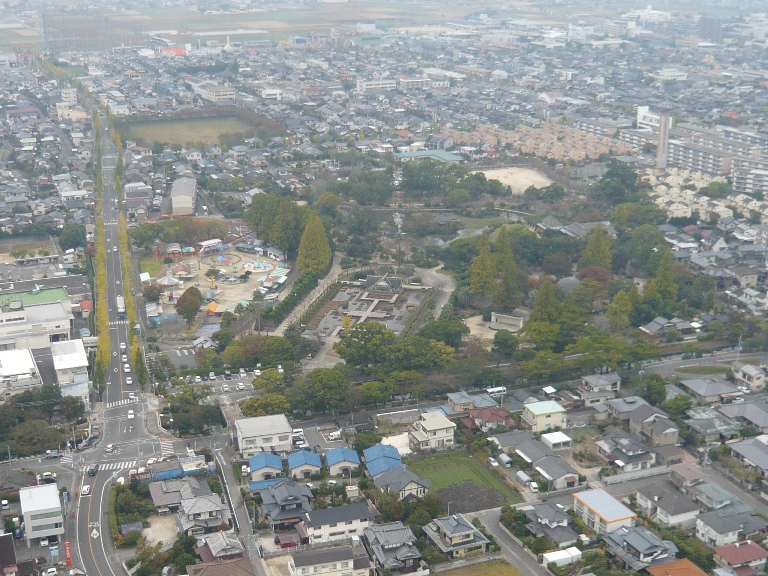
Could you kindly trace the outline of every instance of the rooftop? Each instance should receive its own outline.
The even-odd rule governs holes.
[[[602,489],[594,489],[573,494],[574,499],[581,501],[584,505],[592,510],[606,522],[613,522],[628,518],[636,518],[636,514],[615,498]]]

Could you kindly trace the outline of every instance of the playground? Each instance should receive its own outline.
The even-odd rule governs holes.
[[[165,263],[152,271],[157,274],[143,283],[153,283],[164,287],[165,291],[155,315],[147,314],[152,318],[151,323],[157,325],[175,313],[174,306],[177,298],[190,286],[195,286],[200,289],[204,302],[203,309],[205,314],[211,316],[219,316],[226,311],[233,311],[238,304],[252,302],[254,291],[260,291],[265,297],[275,295],[286,281],[290,270],[281,262],[266,256],[240,253],[231,248],[202,254],[188,253],[170,263]]]

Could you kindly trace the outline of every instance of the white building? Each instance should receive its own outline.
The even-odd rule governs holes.
[[[301,523],[297,525],[297,530],[302,537],[308,538],[310,544],[335,541],[362,535],[364,529],[371,525],[371,516],[366,501],[357,503],[306,512]]]
[[[58,383],[61,390],[62,396],[72,396],[82,400],[88,412],[90,409],[90,399],[89,392],[90,384],[88,374],[88,360],[83,341],[79,339],[51,343],[51,353]]]
[[[54,483],[22,488],[19,491],[20,504],[25,528],[25,537],[29,548],[33,539],[46,538],[53,535],[62,536],[64,531],[62,507],[57,485]]]
[[[5,350],[0,351],[0,401],[4,400],[13,395],[42,384],[38,369],[30,349],[22,348],[23,349]]]
[[[624,526],[630,527],[635,525],[637,514],[602,489],[594,489],[573,494],[575,513],[584,520],[587,526],[599,534],[607,534]]]
[[[73,318],[66,308],[63,302],[55,302],[25,307],[20,301],[12,301],[0,309],[0,349],[8,349],[29,348],[33,350],[49,349],[51,342],[68,340],[70,336],[70,323]]]
[[[454,436],[456,425],[440,412],[426,412],[421,414],[419,419],[409,428],[408,437],[412,449],[419,449],[423,450],[432,449],[442,449],[452,447],[454,443]]]
[[[191,178],[182,177],[174,181],[170,194],[172,210],[173,215],[190,215],[194,213],[196,198],[196,181]]]
[[[235,425],[239,449],[243,458],[247,459],[262,452],[287,453],[292,449],[292,429],[285,415],[277,415],[240,419],[235,421]]]

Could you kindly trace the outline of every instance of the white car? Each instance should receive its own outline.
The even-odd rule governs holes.
[[[246,389],[244,384],[242,383],[238,383],[237,385],[237,389],[241,391],[244,391]]]
[[[118,251],[118,247],[116,246],[113,247],[113,252],[117,252]]]
[[[487,461],[493,467],[498,467],[499,465],[498,461],[494,458],[493,457],[489,457]]]
[[[133,384],[132,379],[132,377],[128,376],[130,377],[126,377],[126,385],[130,385],[129,386]]]
[[[91,486],[89,485],[83,485],[81,491],[81,496],[86,496],[90,494],[91,492]]]
[[[111,453],[115,451],[115,444],[108,444],[106,447],[105,451],[108,453]]]
[[[127,363],[125,363],[123,367],[125,373],[130,373],[131,369],[129,364]]]
[[[738,386],[737,389],[745,393],[748,393],[752,390],[748,387],[744,386]]]
[[[194,377],[194,382],[197,383],[202,383],[202,379],[201,376],[198,375]]]
[[[138,400],[137,399],[136,394],[132,392],[128,394],[128,399],[134,401]]]
[[[125,351],[127,348],[126,342],[120,342],[120,343],[119,347],[121,351]]]
[[[133,419],[135,418],[135,414],[133,410],[129,410],[128,413],[127,418],[129,419]]]
[[[128,357],[125,353],[121,355],[121,361],[124,363],[128,363]]]
[[[230,387],[228,385],[224,385],[222,388],[222,392],[230,392]]]

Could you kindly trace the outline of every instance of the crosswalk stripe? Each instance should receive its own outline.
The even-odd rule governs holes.
[[[102,470],[119,470],[127,468],[135,467],[138,461],[134,461],[114,462],[101,463],[100,468]]]
[[[62,456],[60,460],[60,463],[65,464],[71,464],[73,460],[73,457],[71,453]]]
[[[121,400],[108,403],[106,407],[107,409],[124,405],[134,403],[138,401],[137,399],[123,399]]]
[[[115,321],[110,321],[109,324],[111,326],[116,326],[129,324],[127,320],[117,320]]]
[[[161,455],[174,454],[175,450],[172,442],[168,441],[160,441],[161,451]]]

